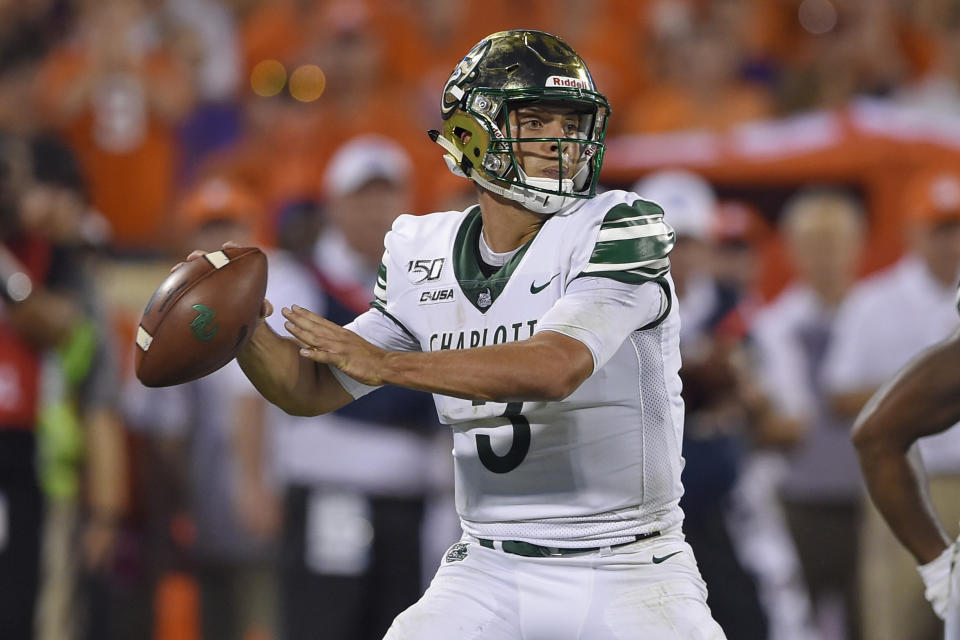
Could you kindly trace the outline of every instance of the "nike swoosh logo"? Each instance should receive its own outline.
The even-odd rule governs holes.
[[[652,559],[654,564],[659,564],[676,555],[683,552],[681,551],[677,551],[661,557],[654,555]]]
[[[559,273],[551,277],[545,284],[538,286],[533,282],[531,283],[530,290],[531,294],[536,294],[543,290],[550,285],[555,278],[559,276]]]

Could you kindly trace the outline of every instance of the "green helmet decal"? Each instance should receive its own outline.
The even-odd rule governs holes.
[[[452,172],[471,178],[485,188],[520,202],[529,209],[543,213],[555,213],[579,198],[594,196],[605,147],[604,142],[610,106],[606,98],[596,90],[591,74],[578,54],[560,38],[540,31],[515,30],[494,33],[475,45],[454,70],[444,88],[441,101],[443,131],[433,131],[430,136],[448,151],[445,157]],[[553,138],[522,138],[514,136],[510,128],[510,112],[518,107],[533,104],[556,104],[581,114],[577,137]],[[549,179],[526,176],[515,155],[515,144],[552,141],[556,145],[558,166],[563,176],[564,150],[575,146],[578,152],[572,179]]]

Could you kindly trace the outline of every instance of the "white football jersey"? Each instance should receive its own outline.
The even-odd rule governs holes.
[[[612,190],[548,218],[536,236],[490,277],[483,276],[478,259],[481,220],[480,209],[398,218],[385,239],[385,253],[370,314],[387,316],[366,323],[363,316],[347,327],[377,345],[395,347],[399,342],[426,351],[473,348],[528,339],[540,330],[560,331],[586,343],[594,357],[595,371],[570,397],[558,402],[490,403],[435,395],[439,418],[453,428],[457,506],[466,533],[483,538],[519,540],[555,547],[599,546],[629,541],[633,535],[670,528],[680,522],[683,406],[680,395],[679,318],[668,270],[674,236],[659,207],[629,192]],[[550,323],[550,311],[573,289],[583,296],[583,283],[611,283],[631,291],[644,286],[655,293],[658,307],[650,318],[631,317],[605,328],[603,313],[574,315],[581,323]],[[361,391],[347,381],[346,388],[355,395]]]

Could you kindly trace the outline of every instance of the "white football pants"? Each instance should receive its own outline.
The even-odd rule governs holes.
[[[723,631],[712,618],[706,602],[706,590],[691,549],[678,531],[622,546],[573,555],[530,558],[485,548],[469,537],[450,548],[429,588],[417,603],[398,616],[383,640],[726,640]]]

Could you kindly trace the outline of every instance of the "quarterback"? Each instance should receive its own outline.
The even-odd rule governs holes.
[[[680,393],[677,307],[668,265],[675,236],[658,206],[624,190],[596,194],[610,107],[580,57],[561,39],[539,31],[519,30],[492,34],[476,45],[458,65],[444,87],[441,102],[442,130],[430,132],[451,171],[476,183],[479,204],[466,210],[399,217],[388,234],[371,309],[343,328],[297,306],[282,311],[294,340],[276,335],[262,322],[238,359],[245,373],[265,397],[292,414],[315,415],[333,410],[384,384],[433,392],[440,419],[453,429],[457,505],[464,537],[449,549],[432,584],[419,602],[398,617],[386,635],[387,640],[541,640],[714,639],[725,637],[706,606],[706,589],[680,527],[682,404]]]

